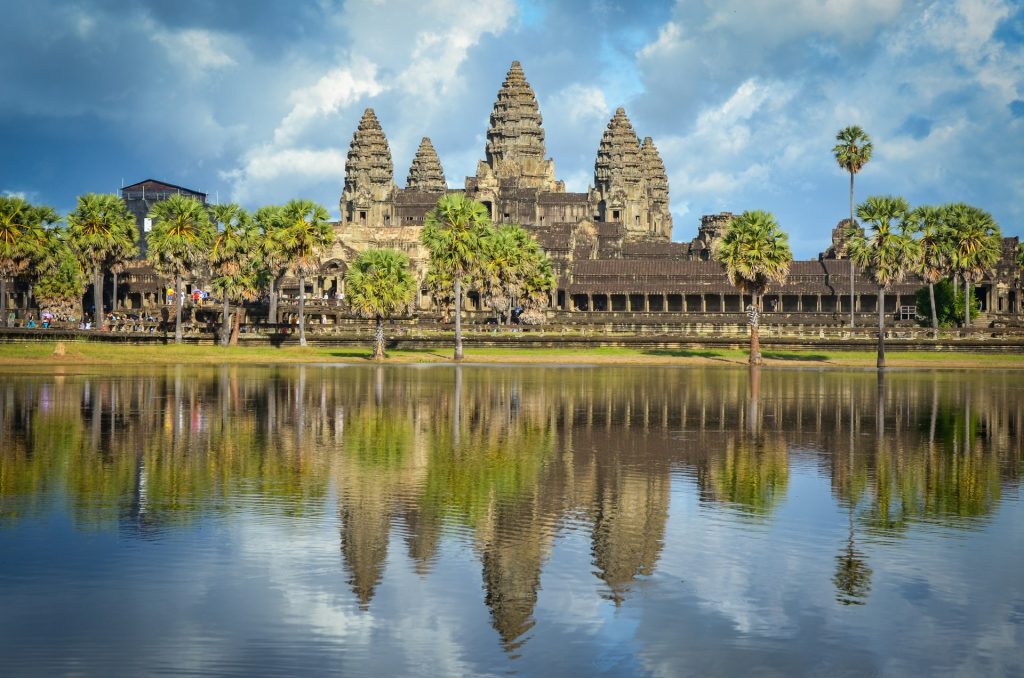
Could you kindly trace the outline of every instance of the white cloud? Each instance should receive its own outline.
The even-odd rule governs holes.
[[[574,83],[561,90],[544,103],[543,110],[554,116],[559,117],[572,124],[596,120],[603,124],[611,115],[611,110],[606,100],[604,93],[599,87]]]
[[[346,154],[343,150],[335,148],[278,148],[271,146],[262,146],[247,152],[240,167],[220,174],[221,178],[233,184],[232,200],[245,204],[279,202],[294,197],[312,184],[333,181],[339,192],[344,176]]]
[[[164,48],[170,60],[179,64],[193,75],[197,75],[234,66],[238,63],[228,52],[240,49],[237,39],[223,33],[199,29],[189,29],[178,31],[160,29],[153,32],[152,39]]]
[[[289,99],[292,103],[292,108],[274,131],[274,143],[280,145],[291,144],[312,120],[330,115],[366,97],[376,96],[385,90],[386,86],[377,79],[377,65],[358,58],[351,66],[341,67],[330,70],[311,86],[297,89],[290,94]]]

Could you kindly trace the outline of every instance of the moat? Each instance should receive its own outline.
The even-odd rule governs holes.
[[[1024,504],[1024,375],[1013,372],[840,371],[647,367],[488,367],[422,366],[36,368],[6,372],[0,382],[0,649],[5,675],[277,674],[420,675],[1019,675],[1024,674]]]

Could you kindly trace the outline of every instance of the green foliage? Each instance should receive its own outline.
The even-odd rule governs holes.
[[[964,314],[964,305],[966,296],[962,287],[954,295],[954,285],[948,280],[941,280],[934,285],[937,317],[940,327],[953,327]],[[918,312],[922,325],[930,325],[931,308],[928,288],[923,288],[916,293],[916,301]],[[980,312],[980,300],[972,294],[971,315],[973,316]]]
[[[333,230],[328,222],[329,214],[324,207],[312,201],[297,199],[290,201],[280,209],[279,216],[271,212],[269,216],[271,225],[276,226],[275,233],[276,245],[283,254],[289,270],[296,274],[303,274],[318,270],[320,263],[320,256],[333,242]]]
[[[946,208],[936,206],[920,206],[909,213],[907,221],[908,229],[918,235],[921,252],[916,272],[928,283],[935,283],[949,275],[951,267],[952,247],[950,230],[946,222]]]
[[[792,255],[787,235],[779,226],[771,213],[759,210],[744,212],[730,222],[726,230],[713,244],[713,256],[723,266],[731,284],[743,292],[757,296],[762,295],[771,283],[781,284],[788,276]]]
[[[148,233],[148,259],[157,271],[167,275],[183,275],[206,262],[214,239],[214,231],[207,211],[203,204],[195,198],[175,194],[155,204],[149,215],[154,221],[152,230]]]
[[[266,275],[263,259],[259,255],[261,240],[259,230],[248,212],[236,204],[232,203],[210,207],[210,213],[216,229],[210,254],[210,264],[213,275],[212,284],[214,289],[228,296],[229,300],[238,302],[255,300],[265,283]]]
[[[914,225],[910,220],[910,210],[907,201],[903,197],[883,196],[871,196],[857,208],[857,216],[867,225],[863,233],[855,226],[849,227],[847,234],[848,239],[847,250],[856,265],[866,270],[880,288],[887,289],[892,285],[902,281],[910,272],[918,269],[921,255],[921,244],[912,237]]]
[[[345,278],[349,304],[356,313],[367,318],[388,318],[408,306],[415,296],[416,282],[410,271],[408,258],[401,252],[391,249],[371,249],[361,253],[351,265]]]
[[[137,240],[138,232],[134,216],[129,211],[123,199],[113,194],[90,194],[78,197],[76,209],[67,217],[67,245],[78,259],[86,276],[93,278],[116,266],[120,267],[138,254]]]
[[[80,263],[65,242],[60,232],[52,232],[47,255],[40,264],[40,274],[34,286],[34,292],[41,308],[65,315],[74,315],[85,289],[84,274]]]
[[[555,282],[550,262],[536,241],[520,225],[506,224],[486,229],[480,240],[479,260],[473,272],[475,280],[482,297],[495,312],[499,320],[503,318],[511,320],[513,304],[517,302],[526,310],[533,309],[541,310],[547,305],[547,297]]]
[[[945,206],[945,222],[949,230],[950,250],[950,260],[953,271],[967,281],[977,282],[993,269],[1001,254],[1001,231],[989,212],[963,203],[956,203]]]
[[[426,215],[421,241],[429,252],[432,264],[454,278],[462,278],[471,272],[479,260],[482,241],[490,224],[487,208],[482,204],[467,197],[462,193],[453,193],[441,197],[434,209]]]
[[[33,206],[21,198],[12,196],[0,196],[0,280],[9,279],[20,273],[45,256],[48,242],[47,227],[58,222],[58,217],[51,207]]]
[[[851,174],[857,174],[872,157],[873,146],[869,136],[860,126],[849,126],[837,132],[836,139],[837,143],[832,150],[834,156],[839,166]]]

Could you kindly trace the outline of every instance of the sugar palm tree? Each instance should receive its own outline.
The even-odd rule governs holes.
[[[762,304],[762,296],[770,285],[783,283],[788,276],[792,257],[787,235],[779,226],[771,213],[759,210],[744,212],[730,222],[723,234],[714,241],[712,248],[713,256],[723,267],[731,283],[743,293],[752,295],[752,303],[748,310],[751,329],[751,343],[749,361],[751,365],[759,365],[762,361],[759,340],[759,316]]]
[[[451,308],[454,303],[454,287],[452,278],[449,272],[438,267],[432,260],[428,265],[424,278],[424,283],[433,305],[441,310],[444,324],[450,322]]]
[[[919,242],[912,237],[913,226],[909,219],[910,209],[906,200],[901,197],[885,196],[871,196],[857,208],[857,216],[869,226],[863,233],[855,226],[849,225],[847,236],[851,260],[866,270],[878,286],[878,348],[877,367],[883,370],[885,366],[885,349],[884,345],[885,327],[885,293],[892,285],[901,281],[912,271],[918,269],[921,249]]]
[[[848,228],[855,228],[854,213],[854,178],[871,159],[873,148],[869,135],[859,126],[849,126],[840,130],[836,136],[837,143],[832,150],[834,156],[839,166],[850,174],[850,214]],[[855,270],[854,263],[851,257],[850,268],[850,313],[851,329],[855,326],[854,306],[855,296]]]
[[[551,291],[555,288],[556,278],[552,264],[547,256],[535,241],[531,240],[532,246],[528,260],[528,264],[524,273],[521,287],[522,293],[518,303],[524,310],[519,316],[520,322],[533,325],[543,323],[545,319],[545,310],[549,305]]]
[[[154,205],[149,215],[154,223],[148,235],[147,257],[157,271],[174,277],[175,301],[175,343],[179,345],[182,341],[182,279],[185,274],[204,263],[208,256],[214,236],[213,228],[206,208],[198,199],[175,194]]]
[[[430,254],[431,264],[452,277],[455,302],[455,337],[454,360],[458,361],[463,359],[461,316],[463,304],[463,280],[472,270],[480,256],[481,239],[490,225],[489,211],[486,206],[459,193],[442,196],[435,207],[426,215],[421,240]]]
[[[103,310],[103,286],[105,272],[115,263],[120,264],[136,255],[137,230],[134,216],[129,212],[125,203],[119,196],[111,194],[90,194],[79,196],[76,208],[67,218],[67,243],[78,259],[84,273],[93,286],[94,319],[96,329],[106,330],[106,320]]]
[[[917,272],[928,285],[933,334],[934,338],[938,338],[939,327],[935,296],[934,285],[948,275],[950,268],[950,253],[948,231],[945,220],[945,209],[934,206],[919,206],[909,216],[909,220],[919,237],[921,255]]]
[[[962,203],[955,203],[945,207],[945,219],[949,232],[950,254],[953,271],[963,279],[965,288],[964,327],[970,327],[970,309],[973,283],[980,281],[996,264],[1001,254],[1001,231],[991,214],[979,208]]]
[[[21,198],[10,196],[0,196],[0,326],[7,327],[7,296],[6,283],[27,269],[32,263],[41,259],[45,254],[48,241],[46,226],[57,222],[57,214],[50,208],[33,206]]]
[[[278,322],[278,306],[280,285],[287,271],[288,260],[287,255],[282,246],[280,237],[284,222],[281,206],[270,205],[258,208],[254,215],[254,221],[260,233],[258,253],[268,274],[268,310],[267,323],[276,327]]]
[[[85,277],[78,259],[67,244],[64,230],[50,230],[46,253],[39,265],[39,275],[34,285],[34,295],[42,308],[56,313],[60,316],[70,317],[75,314],[75,309],[80,305],[85,286]]]
[[[222,319],[221,346],[228,346],[230,331],[230,311],[231,289],[237,286],[230,279],[240,274],[245,264],[255,256],[256,230],[250,215],[236,203],[212,206],[209,211],[216,230],[210,254],[210,260],[215,286],[222,294]]]
[[[226,332],[228,337],[226,345],[237,345],[243,315],[245,311],[244,303],[258,300],[263,289],[267,286],[269,275],[258,256],[253,256],[242,260],[240,268],[236,271],[228,275],[223,275],[213,279],[212,284],[214,290],[221,293],[222,298],[235,302],[236,306],[233,317],[233,322],[229,322],[230,327]],[[250,251],[257,251],[258,245],[252,241]]]
[[[401,252],[391,249],[371,249],[360,253],[346,274],[345,281],[350,306],[358,315],[375,320],[375,338],[373,354],[374,360],[383,360],[385,356],[384,347],[384,321],[409,305],[414,298],[416,287],[416,282],[410,271],[408,258]]]
[[[304,314],[305,304],[305,275],[318,269],[321,255],[333,242],[334,235],[333,230],[328,222],[329,215],[324,207],[312,201],[297,199],[289,202],[282,209],[283,225],[278,238],[279,245],[285,254],[289,270],[299,278],[299,323],[300,345],[306,346]]]

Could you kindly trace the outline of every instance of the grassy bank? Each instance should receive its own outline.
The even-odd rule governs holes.
[[[134,366],[178,364],[200,365],[294,363],[366,363],[370,361],[370,349],[340,347],[233,347],[229,348],[187,345],[118,345],[84,342],[64,342],[64,355],[55,354],[55,345],[52,341],[0,345],[0,367],[59,365],[91,365]],[[476,363],[637,365],[745,365],[747,358],[746,351],[719,349],[645,349],[608,347],[584,349],[542,348],[517,349],[491,348],[466,349],[466,362]],[[1024,369],[1024,353],[980,354],[937,352],[894,352],[887,353],[888,365],[893,368],[998,369]],[[765,351],[766,365],[850,368],[872,368],[875,364],[875,353],[868,351],[849,352],[812,350],[800,351]],[[450,349],[418,349],[389,351],[388,363],[450,362]]]

